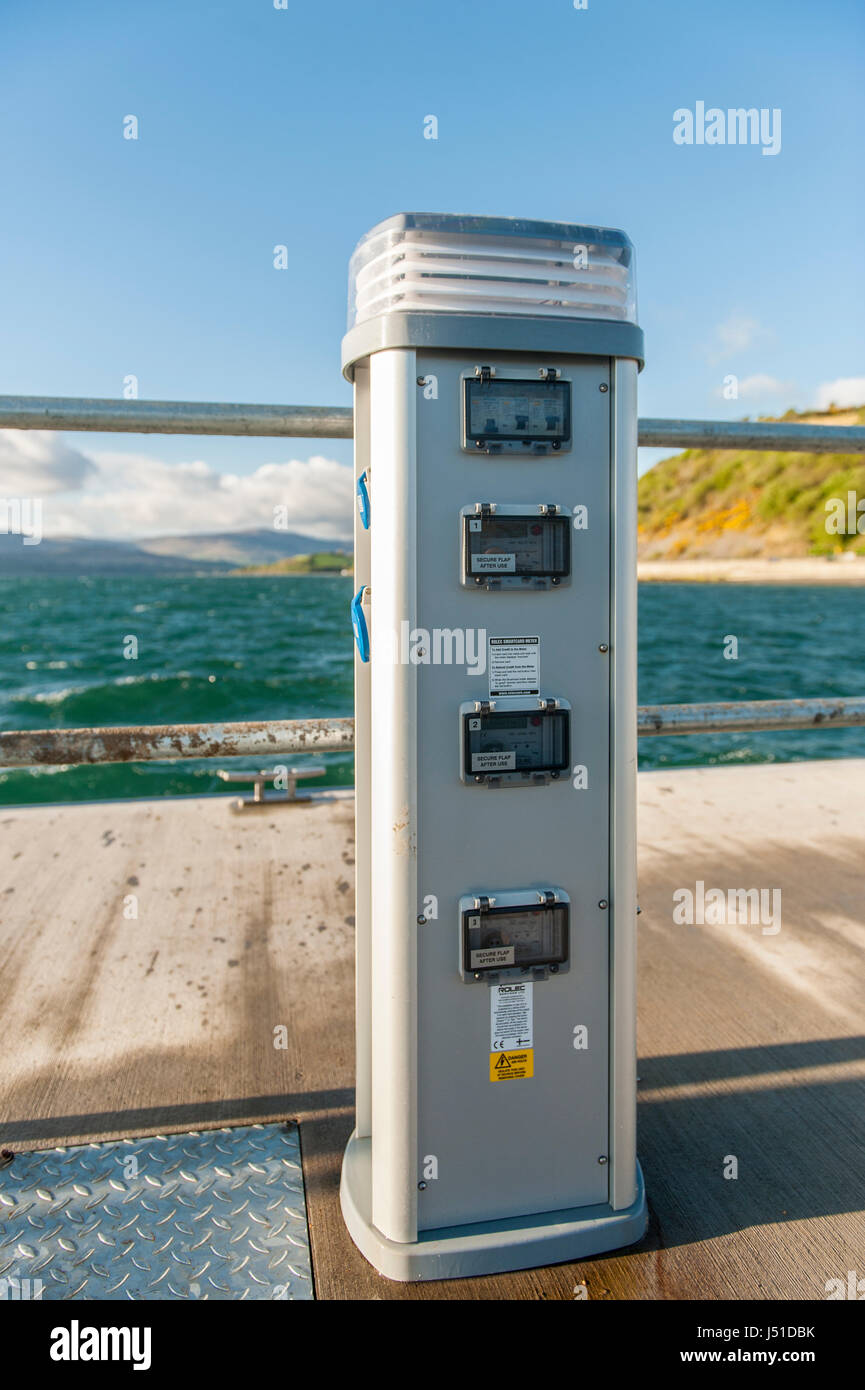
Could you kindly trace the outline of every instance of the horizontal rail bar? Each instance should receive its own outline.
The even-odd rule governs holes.
[[[354,740],[354,720],[345,718],[296,720],[175,725],[9,731],[0,733],[0,766],[50,766],[147,761],[281,755],[352,749]]]
[[[349,718],[181,725],[11,731],[0,733],[0,767],[58,766],[139,761],[163,761],[344,751],[354,747],[354,720]],[[676,735],[746,731],[799,730],[865,726],[865,696],[849,698],[641,706],[638,711],[638,736]]]
[[[0,428],[76,431],[319,438],[351,438],[353,433],[352,407],[288,406],[269,404],[254,404],[0,396]],[[763,422],[738,422],[672,419],[640,419],[638,444],[650,447],[736,449],[858,454],[865,454],[865,427]]]
[[[865,454],[865,426],[826,426],[818,424],[790,424],[771,422],[738,422],[698,420],[640,419],[637,440],[640,446],[711,449],[854,454]]]
[[[290,406],[264,404],[240,404],[170,401],[18,397],[0,397],[0,428],[70,431],[116,432],[204,435],[324,438],[351,438],[353,433],[353,412],[351,407]]]
[[[792,699],[746,702],[705,703],[641,706],[638,710],[638,732],[640,736],[691,734],[716,732],[802,730],[852,727],[865,725],[865,696],[829,699]]]

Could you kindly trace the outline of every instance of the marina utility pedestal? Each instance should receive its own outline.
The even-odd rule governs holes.
[[[349,328],[343,343],[343,370],[354,383],[357,514],[355,525],[356,911],[357,1122],[343,1161],[341,1204],[350,1235],[374,1268],[396,1280],[460,1277],[572,1260],[638,1241],[646,1229],[646,1202],[636,1151],[635,946],[637,374],[644,354],[636,313],[633,247],[624,232],[596,227],[472,216],[401,214],[378,225],[361,240],[351,261]]]

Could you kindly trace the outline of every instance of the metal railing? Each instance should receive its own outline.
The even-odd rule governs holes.
[[[0,428],[75,431],[322,438],[351,438],[354,432],[352,407],[229,403],[4,396],[0,398]],[[865,427],[765,422],[738,422],[672,419],[640,419],[638,426],[638,444],[652,447],[730,449],[865,454]]]
[[[123,726],[103,728],[18,730],[0,733],[0,766],[62,766],[84,764],[219,758],[250,755],[258,758],[274,755],[339,751],[354,747],[354,721],[350,718],[148,726]]]
[[[0,733],[0,767],[24,767],[275,755],[343,751],[354,747],[353,719],[302,720],[75,729],[19,730]],[[353,410],[347,407],[0,396],[0,428],[205,435],[328,438],[352,438]],[[645,736],[723,732],[841,728],[865,725],[865,698],[643,706],[638,709],[638,735]],[[693,447],[865,454],[865,427],[775,423],[640,419],[639,445],[678,448]]]
[[[638,707],[638,735],[642,737],[662,735],[681,735],[722,732],[771,731],[798,731],[865,726],[865,697],[825,698],[657,705]]]
[[[350,718],[71,729],[23,730],[0,733],[0,767],[49,766],[220,758],[248,755],[258,757],[350,750],[354,745],[354,720]],[[865,726],[865,696],[852,698],[641,706],[638,710],[639,737],[727,732],[832,729]]]

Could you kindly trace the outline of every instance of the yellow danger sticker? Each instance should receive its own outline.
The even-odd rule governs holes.
[[[509,1051],[490,1054],[490,1081],[494,1082],[529,1078],[533,1077],[533,1049],[519,1051]]]

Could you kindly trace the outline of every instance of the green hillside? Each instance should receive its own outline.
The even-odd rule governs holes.
[[[777,557],[838,554],[848,549],[865,556],[865,534],[834,534],[826,531],[829,499],[865,498],[865,459],[859,455],[703,450],[693,449],[659,462],[638,481],[638,530],[640,559]],[[865,423],[865,407],[804,414],[788,411],[783,422],[818,422],[835,425]]]
[[[352,573],[352,558],[349,553],[342,551],[328,551],[294,556],[265,565],[245,567],[232,572],[241,575],[256,575],[339,574],[345,571]]]

